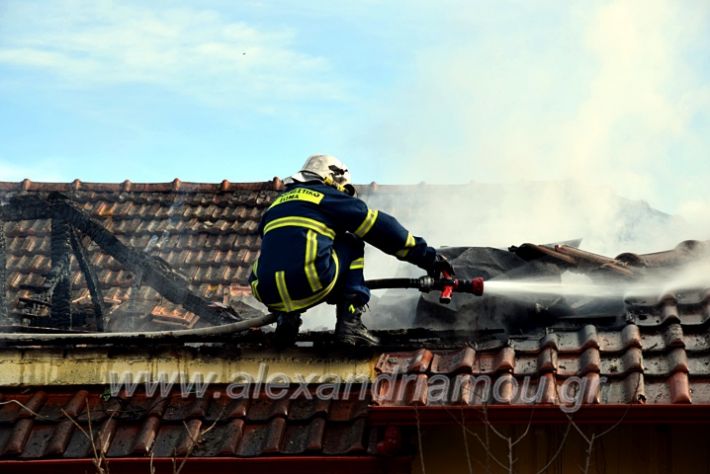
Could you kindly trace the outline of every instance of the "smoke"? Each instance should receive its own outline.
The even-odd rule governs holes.
[[[707,150],[710,146],[710,88],[707,81],[707,57],[710,8],[703,2],[680,3],[662,0],[572,4],[539,14],[518,4],[491,14],[458,9],[455,18],[437,11],[428,12],[431,19],[445,22],[441,38],[426,37],[430,44],[417,45],[412,71],[385,103],[372,108],[373,126],[364,133],[365,141],[375,147],[368,154],[380,157],[381,170],[400,182],[444,183],[440,186],[419,185],[395,190],[365,190],[363,197],[371,206],[394,214],[407,228],[436,246],[490,246],[503,248],[525,242],[546,243],[582,238],[582,249],[610,256],[627,251],[642,253],[671,249],[681,240],[710,238],[710,189],[703,183],[710,172]],[[366,254],[366,278],[422,273],[409,265],[395,265],[393,258],[371,249]],[[316,324],[333,324],[318,316]],[[350,164],[357,179],[358,163]]]
[[[383,149],[376,156],[391,156],[389,174],[397,177],[397,182],[458,183],[466,182],[503,183],[560,180],[574,180],[586,185],[597,206],[596,214],[608,214],[608,202],[595,196],[597,187],[609,187],[620,196],[644,200],[669,213],[707,211],[710,192],[702,182],[710,171],[708,115],[710,99],[706,65],[700,58],[707,57],[710,9],[706,3],[694,3],[695,9],[676,2],[653,0],[558,5],[539,14],[520,5],[489,12],[458,10],[456,20],[448,18],[447,33],[418,49],[410,79],[400,84],[391,103],[378,109],[380,119],[367,138]]]
[[[412,83],[404,84],[383,130],[397,142],[381,137],[375,142],[396,148],[409,162],[397,168],[402,180],[442,183],[473,182],[468,187],[415,190],[398,204],[383,207],[412,210],[403,220],[419,235],[423,235],[437,245],[485,245],[502,247],[527,241],[541,243],[584,237],[584,249],[610,255],[624,251],[647,252],[672,247],[680,240],[710,238],[710,189],[703,183],[710,172],[708,111],[710,104],[707,68],[698,58],[707,57],[710,8],[699,1],[691,8],[676,2],[657,0],[595,3],[558,8],[547,22],[518,4],[516,13],[493,15],[458,13],[449,37],[418,52]]]

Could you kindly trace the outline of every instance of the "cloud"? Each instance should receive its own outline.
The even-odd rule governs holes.
[[[63,85],[85,88],[129,84],[154,85],[216,105],[226,104],[261,103],[264,108],[280,101],[341,100],[343,93],[326,59],[298,51],[295,32],[287,28],[269,28],[252,25],[240,20],[229,18],[216,11],[191,8],[148,6],[142,2],[135,4],[120,2],[63,1],[50,3],[11,4],[7,9],[5,23],[23,26],[10,30],[0,45],[0,64],[33,68],[60,80]]]

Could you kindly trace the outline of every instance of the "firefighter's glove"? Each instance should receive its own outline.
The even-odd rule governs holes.
[[[427,271],[428,275],[434,278],[439,278],[443,272],[447,273],[452,276],[456,275],[450,262],[442,255],[437,253],[434,258],[429,269]]]

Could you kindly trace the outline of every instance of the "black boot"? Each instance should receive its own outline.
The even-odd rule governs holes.
[[[349,302],[337,303],[337,322],[335,328],[335,336],[338,341],[344,344],[356,346],[374,346],[379,344],[379,339],[370,333],[362,322],[361,317],[365,307],[356,305]]]
[[[295,343],[302,321],[300,313],[278,313],[277,325],[274,336],[275,345],[278,350],[285,349],[291,346]]]

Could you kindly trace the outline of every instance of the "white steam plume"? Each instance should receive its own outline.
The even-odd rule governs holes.
[[[571,4],[547,31],[530,31],[526,11],[490,28],[481,12],[460,12],[452,22],[449,38],[419,50],[411,79],[401,85],[391,102],[374,110],[377,125],[365,138],[378,148],[371,154],[397,166],[398,182],[466,183],[471,185],[443,188],[413,188],[398,197],[374,193],[367,197],[371,205],[390,211],[417,235],[422,235],[433,244],[507,247],[525,242],[544,243],[583,237],[583,249],[611,256],[626,251],[641,253],[673,248],[680,240],[710,238],[710,188],[704,184],[710,174],[709,87],[700,57],[707,57],[710,10],[707,3],[654,0]],[[367,278],[393,276],[393,258],[368,250],[366,272]],[[332,326],[333,316],[323,307],[309,324]],[[386,158],[407,156],[407,162]],[[496,27],[506,26],[506,36]]]

